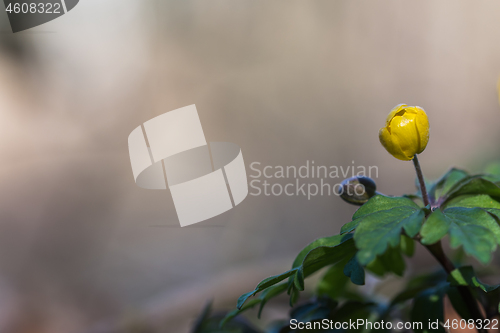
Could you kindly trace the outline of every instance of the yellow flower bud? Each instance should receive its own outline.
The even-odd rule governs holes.
[[[381,128],[379,132],[379,138],[381,143],[390,154],[399,159],[407,161],[412,160],[415,154],[420,154],[426,148],[429,138],[429,125],[428,118],[425,112],[422,108],[415,106],[408,106],[404,104],[399,104],[390,113],[387,118],[385,127]]]

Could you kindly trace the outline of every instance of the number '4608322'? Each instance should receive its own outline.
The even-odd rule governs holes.
[[[9,3],[6,8],[6,12],[10,13],[18,14],[22,13],[23,14],[33,14],[37,13],[41,14],[45,13],[46,14],[61,14],[61,4],[56,2],[57,3],[45,3],[41,2],[39,3]]]

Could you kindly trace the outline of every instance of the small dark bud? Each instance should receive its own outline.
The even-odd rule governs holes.
[[[360,176],[354,177],[344,180],[339,188],[338,193],[343,200],[351,204],[358,205],[362,205],[368,201],[372,197],[376,194],[376,184],[371,178]]]

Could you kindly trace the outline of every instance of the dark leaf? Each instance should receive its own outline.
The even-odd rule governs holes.
[[[300,294],[299,291],[296,286],[295,286],[292,281],[292,287],[289,294],[290,295],[289,304],[292,307],[296,304],[299,299]]]
[[[331,246],[322,246],[312,249],[305,257],[301,265],[297,267],[297,270],[293,278],[295,285],[299,291],[304,290],[304,279],[306,278],[323,267],[337,263],[347,257],[353,256],[357,251],[352,238],[352,234],[342,235],[342,241],[333,243]]]
[[[344,274],[351,279],[352,283],[356,284],[357,285],[364,285],[365,283],[365,274],[364,269],[358,262],[355,255],[347,262],[343,270]]]
[[[261,303],[261,299],[253,299],[249,301],[239,309],[235,309],[231,311],[224,317],[220,323],[220,328],[223,328],[227,322],[228,322],[243,312],[247,310],[252,308]]]
[[[262,311],[266,303],[271,299],[283,293],[287,290],[287,284],[285,283],[280,285],[274,286],[263,291],[259,298],[261,301],[258,314],[258,318],[262,317],[261,316]]]
[[[352,257],[356,252],[352,234],[340,235],[319,239],[308,245],[304,250],[300,252],[293,264],[293,268],[285,273],[270,277],[260,282],[254,290],[239,297],[236,308],[241,309],[248,298],[282,281],[287,278],[290,278],[288,282],[288,292],[290,295],[290,304],[293,305],[298,300],[299,292],[304,290],[304,279],[323,267],[337,263],[343,259]]]
[[[318,283],[316,289],[316,294],[320,296],[324,296],[325,295],[335,300],[342,296],[346,290],[346,286],[349,280],[349,279],[344,273],[344,267],[348,260],[344,260],[330,267],[323,276]]]
[[[298,322],[308,322],[320,319],[328,318],[332,312],[337,306],[339,303],[328,298],[318,298],[316,301],[307,303],[297,307],[291,311],[290,317],[293,319],[297,319]]]
[[[317,248],[321,246],[328,246],[330,247],[340,245],[343,240],[346,237],[342,235],[336,235],[328,237],[320,238],[315,240],[309,244],[303,249],[298,254],[292,265],[292,269],[298,267],[302,265],[304,259],[311,250]]]
[[[488,318],[492,318],[499,315],[500,313],[499,309],[500,305],[500,288],[499,288],[483,294],[479,296],[482,298],[482,303],[486,312],[486,317]]]
[[[398,247],[395,248],[389,247],[386,252],[377,258],[380,262],[386,273],[393,273],[399,276],[403,276],[406,266],[405,262],[402,256],[400,248]]]
[[[349,320],[355,321],[355,322],[359,319],[363,319],[372,322],[376,321],[379,315],[379,310],[378,305],[370,302],[348,301],[338,308],[331,318],[334,322],[341,322],[339,323],[349,322]],[[369,332],[369,329],[365,331],[365,327],[363,326],[357,329],[349,327],[348,332]],[[373,330],[379,332],[385,332],[380,330]]]
[[[398,304],[403,303],[415,298],[416,296],[421,294],[429,288],[437,285],[441,286],[445,285],[446,278],[446,274],[441,269],[439,271],[429,274],[418,276],[410,280],[404,289],[395,297],[393,299],[390,304],[389,309],[391,309]],[[418,316],[416,308],[414,314]],[[389,313],[389,311],[386,312]]]
[[[202,333],[204,328],[205,324],[210,316],[212,304],[212,302],[211,301],[206,304],[201,313],[198,317],[192,330],[192,333]]]
[[[224,328],[220,328],[219,323],[223,320],[223,316],[219,314],[208,316],[209,312],[203,311],[205,312],[199,317],[204,319],[197,322],[197,324],[191,332],[196,333],[262,333],[261,331],[253,327],[245,318],[241,317],[237,317],[232,320],[225,325]],[[199,322],[202,325],[198,325]]]
[[[448,280],[452,286],[469,286],[478,288],[487,293],[499,289],[500,285],[489,285],[485,284],[478,280],[475,274],[474,270],[472,266],[465,266],[456,269],[449,274]]]
[[[258,284],[254,291],[253,291],[246,293],[239,297],[237,304],[237,309],[241,309],[243,305],[249,297],[250,297],[280,282],[294,274],[297,270],[298,269],[293,269],[281,274],[270,277],[264,280]]]
[[[397,304],[402,303],[414,298],[419,294],[433,285],[437,285],[441,284],[446,281],[446,274],[440,270],[440,271],[415,277],[409,281],[405,288],[401,292],[395,296],[391,302],[391,307]]]
[[[460,317],[466,320],[473,319],[474,319],[474,317],[469,310],[467,303],[466,303],[456,287],[450,287],[447,292],[447,295],[453,307]]]
[[[433,212],[428,218],[421,230],[422,244],[428,245],[433,244],[441,239],[447,234],[449,234],[452,248],[456,248],[461,245],[466,253],[473,256],[483,263],[488,263],[491,257],[491,253],[496,249],[496,245],[500,240],[500,227],[494,218],[484,210],[479,208],[467,208],[455,207],[446,209],[443,213],[438,209]]]
[[[227,314],[220,323],[221,329],[227,322],[231,320],[245,311],[254,307],[257,305],[260,305],[258,315],[259,319],[260,318],[261,313],[265,305],[270,299],[275,297],[279,295],[287,290],[287,283],[277,285],[273,286],[263,291],[257,299],[253,299],[249,301],[239,309],[235,309]]]
[[[496,184],[486,179],[481,176],[475,175],[477,176],[470,176],[461,180],[451,188],[445,197],[444,204],[452,199],[462,195],[481,195],[479,194],[488,195],[496,198],[500,197],[500,187]]]
[[[429,195],[432,201],[437,201],[440,197],[444,195],[459,182],[465,178],[469,175],[464,171],[456,168],[452,168],[445,173],[442,177],[429,187]]]
[[[369,263],[366,267],[368,270],[378,276],[382,277],[386,275],[391,273],[395,274],[399,276],[403,276],[406,266],[404,259],[403,259],[401,250],[399,246],[395,248],[388,247],[386,251],[381,255],[377,256],[376,259]]]
[[[417,333],[433,333],[438,332],[445,333],[444,328],[439,324],[433,329],[429,328],[429,323],[444,322],[444,313],[443,298],[447,290],[447,286],[441,286],[443,285],[425,290],[419,294],[414,300],[413,307],[411,311],[411,321],[414,323],[419,322],[423,324],[422,327],[415,327],[414,332]]]

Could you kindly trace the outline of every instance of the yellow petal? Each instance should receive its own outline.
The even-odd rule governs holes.
[[[389,114],[386,119],[386,127],[388,126],[395,115],[407,106],[406,104],[399,104],[393,108]]]
[[[420,141],[415,121],[416,113],[410,112],[405,112],[401,115],[396,115],[393,119],[390,124],[390,131],[393,137],[397,138],[400,148],[409,161],[417,153],[419,149],[419,141]]]
[[[414,157],[409,158],[405,155],[401,149],[396,137],[392,136],[391,134],[386,127],[384,127],[379,130],[379,138],[381,143],[386,150],[392,155],[396,158],[402,160],[410,160]]]
[[[418,131],[420,143],[419,144],[419,148],[417,152],[419,154],[424,151],[428,143],[430,130],[428,118],[424,110],[420,108],[417,107],[418,109],[416,120],[417,131]]]

